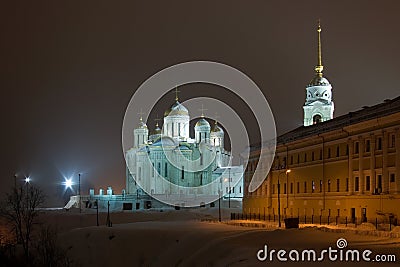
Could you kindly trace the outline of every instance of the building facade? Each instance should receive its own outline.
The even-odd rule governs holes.
[[[279,137],[277,141],[277,148],[273,165],[266,180],[255,192],[249,193],[246,189],[258,162],[258,156],[260,151],[254,146],[245,172],[245,194],[243,202],[243,212],[248,213],[257,213],[278,214],[278,179],[280,186],[280,200],[281,214],[285,217],[323,216],[357,218],[361,221],[392,218],[397,219],[400,215],[400,163],[400,96],[392,100],[388,100],[383,103],[341,116],[325,122],[306,127],[300,127]]]
[[[275,156],[272,168],[262,185],[255,192],[247,192],[249,183],[259,162],[260,148],[252,146],[250,157],[245,172],[243,207],[243,213],[267,214],[271,216],[278,214],[278,206],[283,217],[346,217],[351,221],[386,220],[391,219],[396,220],[400,215],[400,142],[400,97],[335,118],[333,118],[334,105],[332,99],[332,86],[322,73],[323,69],[321,51],[321,28],[318,24],[318,60],[314,77],[306,88],[306,101],[303,107],[304,113],[304,122],[302,126],[278,137]]]
[[[155,130],[150,135],[146,124],[141,119],[139,125],[134,131],[134,146],[126,152],[127,171],[126,182],[126,194],[135,196],[144,195],[167,200],[176,199],[176,205],[185,206],[185,199],[201,196],[205,199],[215,200],[218,195],[235,198],[241,200],[243,195],[243,166],[230,166],[231,156],[230,152],[224,149],[224,131],[215,120],[212,126],[202,115],[194,127],[194,139],[189,136],[190,119],[189,112],[185,106],[180,103],[177,96],[175,102],[165,113],[161,130],[157,124]]]

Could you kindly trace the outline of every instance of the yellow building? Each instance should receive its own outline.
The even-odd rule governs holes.
[[[321,216],[334,218],[338,216],[360,221],[388,220],[389,216],[396,220],[400,213],[400,96],[392,100],[387,100],[383,103],[354,112],[323,122],[309,126],[302,126],[290,132],[278,137],[275,158],[271,169],[266,180],[256,191],[249,193],[246,189],[243,201],[243,213],[278,215],[278,178],[280,185],[280,204],[282,217],[288,217]],[[245,188],[247,188],[258,162],[259,149],[253,146],[245,175]]]
[[[318,46],[318,58],[314,77],[306,88],[306,100],[304,106],[304,125],[277,138],[277,147],[274,162],[267,178],[255,192],[248,192],[248,187],[258,163],[261,148],[252,147],[248,164],[245,173],[245,188],[243,202],[243,212],[271,216],[278,215],[278,205],[283,217],[304,217],[347,218],[351,221],[387,221],[392,218],[395,223],[400,215],[400,97],[338,117],[333,119],[332,86],[323,75],[321,44],[321,28],[319,24],[317,28]],[[278,180],[281,189],[278,199]]]

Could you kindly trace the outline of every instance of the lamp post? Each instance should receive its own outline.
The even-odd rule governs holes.
[[[81,209],[82,211],[81,206],[81,175],[79,172],[78,177],[79,177],[78,182],[78,187],[79,203],[79,211],[81,214]]]
[[[31,177],[27,177],[25,178],[26,190],[26,204],[27,204],[26,208],[28,211],[29,207],[28,207],[29,205],[29,184],[31,179],[29,178]]]
[[[230,178],[231,180],[230,173],[230,166],[228,169],[228,185],[229,189],[228,202],[228,208],[230,208],[230,199],[231,193]]]
[[[287,203],[286,207],[288,209],[289,205],[288,207],[289,203],[289,187],[288,178],[289,174],[291,171],[289,168],[286,172],[286,192],[287,200],[286,205]]]
[[[287,175],[292,171],[289,169],[284,172],[280,172],[278,176],[278,226],[281,227],[281,220],[280,203],[280,181],[279,179],[281,174],[286,173],[286,177],[288,177]]]
[[[222,176],[220,179],[220,188],[218,190],[218,197],[219,195],[218,202],[218,206],[219,218],[219,222],[221,222],[221,205],[220,201],[221,203],[222,191]]]

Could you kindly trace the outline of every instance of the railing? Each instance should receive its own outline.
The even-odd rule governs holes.
[[[371,219],[355,217],[332,216],[312,215],[307,216],[299,216],[299,223],[302,224],[332,225],[336,225],[348,227],[359,227],[363,223],[370,223],[374,225],[377,230],[391,231],[393,227],[398,225],[398,222],[396,218],[389,217],[387,218],[378,218],[378,217]],[[248,220],[253,221],[278,222],[278,214],[245,213],[231,213],[230,220]],[[294,216],[286,216],[284,215],[280,218],[282,223],[285,218],[291,218]]]

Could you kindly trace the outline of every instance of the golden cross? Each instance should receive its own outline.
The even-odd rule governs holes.
[[[175,91],[175,100],[178,101],[179,100],[178,93],[181,91],[178,90],[178,86],[176,86]]]
[[[139,110],[141,111],[137,114],[140,115],[140,121],[144,120],[143,119],[143,115],[145,114],[142,110],[142,109]]]
[[[217,124],[218,120],[220,117],[217,112],[216,112],[214,116],[215,120],[215,124]]]
[[[160,126],[159,125],[158,122],[162,120],[162,119],[159,118],[158,114],[157,114],[155,119],[154,120],[156,123],[156,127]]]
[[[204,111],[208,110],[204,108],[203,104],[200,106],[202,106],[201,109],[198,110],[201,111],[201,117],[204,117]]]

